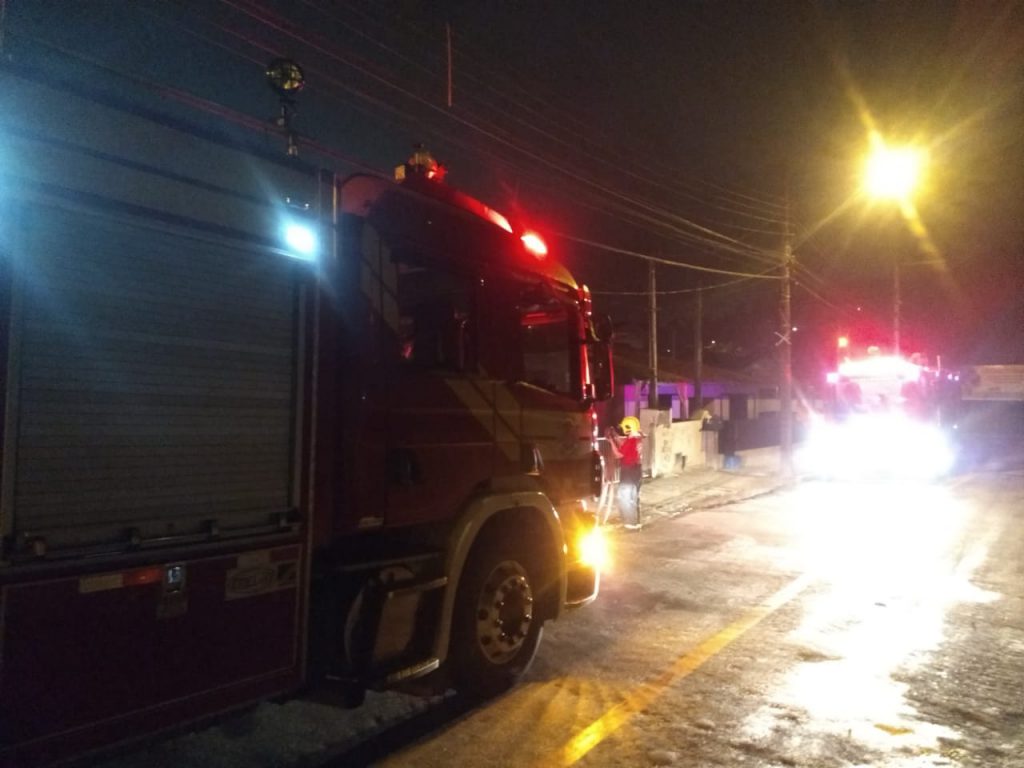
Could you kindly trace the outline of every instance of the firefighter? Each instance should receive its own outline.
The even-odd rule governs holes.
[[[620,513],[626,530],[640,530],[641,526],[639,512],[639,492],[642,475],[642,435],[638,418],[628,415],[620,423],[621,435],[610,427],[606,434],[618,458],[619,468],[618,496]]]

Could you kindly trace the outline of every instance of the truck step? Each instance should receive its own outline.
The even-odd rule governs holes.
[[[384,679],[386,685],[393,685],[400,682],[418,678],[430,673],[438,669],[440,665],[440,660],[436,657],[432,657],[391,672]]]
[[[444,576],[434,578],[420,581],[404,581],[389,585],[385,591],[385,599],[389,600],[403,597],[415,594],[427,592],[445,587],[448,582],[448,578]]]
[[[433,656],[413,662],[406,662],[390,668],[381,668],[371,671],[367,676],[355,676],[342,673],[328,673],[324,679],[328,686],[336,691],[343,691],[347,693],[351,691],[366,688],[376,688],[392,686],[398,683],[422,677],[438,669],[440,665],[440,661],[437,657]]]
[[[340,573],[355,573],[386,568],[394,566],[400,566],[441,560],[441,553],[432,551],[422,553],[385,557],[372,557],[353,561],[346,560],[332,566],[329,570]]]

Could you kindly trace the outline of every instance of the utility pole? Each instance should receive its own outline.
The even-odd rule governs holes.
[[[700,410],[703,406],[702,381],[703,375],[703,336],[702,329],[703,303],[702,298],[703,292],[702,285],[699,281],[696,293],[696,303],[694,323],[694,410]]]
[[[900,323],[901,315],[901,297],[900,264],[899,266],[898,256],[894,263],[893,304],[893,340],[894,354],[898,356],[901,354]]]
[[[792,264],[793,258],[787,205],[784,242],[782,254],[783,267],[781,304],[780,361],[781,376],[780,387],[780,472],[785,479],[791,477],[793,468],[792,379],[792,347],[791,296]]]
[[[654,261],[649,261],[649,311],[650,315],[649,348],[650,385],[648,395],[648,406],[655,410],[658,406],[658,395],[657,391],[658,369],[657,323],[656,267]]]

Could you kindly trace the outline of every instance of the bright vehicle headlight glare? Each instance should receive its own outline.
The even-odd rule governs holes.
[[[916,423],[902,416],[852,418],[841,424],[815,423],[797,459],[802,470],[833,477],[848,478],[883,477],[913,479],[930,479],[944,475],[952,469],[955,459],[954,452],[942,431],[931,425]]]

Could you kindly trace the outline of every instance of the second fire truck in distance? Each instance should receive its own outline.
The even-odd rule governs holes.
[[[827,376],[832,391],[826,412],[812,418],[807,436],[797,456],[798,464],[804,471],[819,475],[849,479],[930,479],[943,475],[954,467],[954,450],[940,421],[938,376],[917,357],[913,359],[883,353],[879,348],[870,348],[863,354],[848,354],[839,362],[838,369]]]

